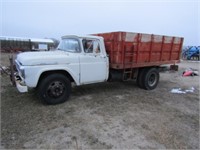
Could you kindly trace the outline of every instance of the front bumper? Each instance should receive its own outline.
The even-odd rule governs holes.
[[[25,84],[24,82],[18,74],[16,71],[15,73],[12,74],[14,75],[11,74],[10,78],[13,85],[16,86],[16,87],[20,93],[23,93],[28,92],[28,88]]]
[[[15,76],[15,84],[19,92],[22,93],[28,92],[28,87],[23,83],[25,82],[21,80],[19,76]]]

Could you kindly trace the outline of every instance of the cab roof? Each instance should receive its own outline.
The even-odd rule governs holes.
[[[86,35],[66,35],[61,37],[63,38],[61,39],[68,38],[85,38],[98,39],[102,39],[104,38],[100,36]]]

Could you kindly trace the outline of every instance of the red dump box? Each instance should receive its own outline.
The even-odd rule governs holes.
[[[140,67],[153,66],[157,66],[165,64],[173,64],[179,62],[181,52],[183,43],[183,38],[179,37],[168,36],[149,34],[138,33],[126,32],[111,32],[109,33],[102,33],[96,34],[94,35],[101,36],[104,38],[105,46],[106,50],[109,55],[110,63],[110,68],[117,69],[136,68]]]

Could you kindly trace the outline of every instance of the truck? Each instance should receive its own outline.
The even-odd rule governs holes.
[[[10,59],[11,67],[11,80],[13,84],[15,84],[19,92],[28,92],[28,89],[33,88],[37,89],[38,96],[45,104],[58,104],[67,101],[71,93],[72,84],[79,86],[89,84],[111,81],[126,81],[135,80],[139,87],[146,90],[152,90],[156,88],[158,84],[160,76],[159,75],[159,70],[163,65],[172,64],[173,68],[178,68],[175,64],[180,62],[180,56],[183,43],[183,38],[179,37],[149,34],[130,32],[121,32],[99,33],[85,36],[71,35],[63,36],[56,50],[41,52],[24,52],[18,54],[15,60],[12,58]]]

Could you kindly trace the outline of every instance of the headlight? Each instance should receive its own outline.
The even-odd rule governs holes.
[[[16,68],[18,71],[20,76],[24,78],[25,78],[25,70],[24,66],[21,66],[21,63],[16,60],[15,63],[16,61],[15,65],[16,63]]]

